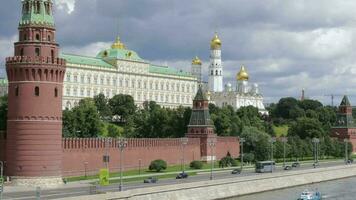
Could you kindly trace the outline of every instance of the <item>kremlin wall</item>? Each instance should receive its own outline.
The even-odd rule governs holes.
[[[108,152],[110,159],[109,165],[110,171],[119,171],[120,152],[117,146],[117,141],[114,139],[110,139],[109,145],[105,146],[105,140],[98,138],[64,138],[62,141],[62,148],[63,152],[62,157],[62,173],[63,177],[74,176],[78,176],[93,174],[98,174],[100,168],[104,168],[103,156]],[[151,161],[157,159],[163,159],[170,165],[177,165],[182,163],[182,146],[179,138],[161,139],[152,138],[146,139],[141,139],[131,138],[127,140],[127,146],[124,150],[123,157],[123,166],[124,170],[137,169],[147,170]],[[229,152],[233,158],[239,157],[239,140],[235,137],[217,137],[216,148],[213,149],[217,159],[224,157]],[[204,143],[201,143],[199,138],[190,138],[184,148],[184,158],[187,165],[192,161],[201,159],[201,147]],[[6,141],[1,134],[0,145],[0,160],[5,160],[5,143]],[[6,163],[5,165],[5,175],[6,173]]]

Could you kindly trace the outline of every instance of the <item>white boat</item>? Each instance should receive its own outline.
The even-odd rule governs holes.
[[[317,191],[317,192],[306,190],[304,190],[301,195],[299,199],[297,200],[321,200],[322,198],[321,193]]]

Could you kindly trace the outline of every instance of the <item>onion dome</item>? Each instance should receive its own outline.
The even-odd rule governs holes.
[[[221,49],[221,41],[216,32],[215,34],[211,41],[211,49]]]
[[[202,65],[202,61],[196,56],[192,61],[192,65]]]
[[[120,37],[119,36],[115,39],[117,40],[112,44],[111,48],[114,49],[126,49],[126,46],[120,41]]]
[[[242,64],[240,71],[237,73],[236,78],[238,81],[247,81],[249,78],[249,76],[244,66]]]

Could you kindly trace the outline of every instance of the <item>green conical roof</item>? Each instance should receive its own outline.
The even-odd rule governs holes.
[[[52,1],[50,0],[40,0],[36,1],[32,0],[22,0],[23,7],[22,16],[20,22],[19,21],[20,26],[25,25],[37,25],[54,26],[54,20],[52,12]]]
[[[341,102],[340,106],[351,106],[350,102],[347,96],[345,94]]]
[[[204,93],[203,92],[202,87],[200,84],[196,95],[194,99],[195,101],[199,101],[203,100],[207,101],[208,100]]]

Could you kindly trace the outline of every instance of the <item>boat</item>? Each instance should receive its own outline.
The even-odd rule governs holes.
[[[314,191],[304,190],[300,196],[301,197],[297,200],[321,200],[322,198],[321,193],[317,191],[315,193]]]

